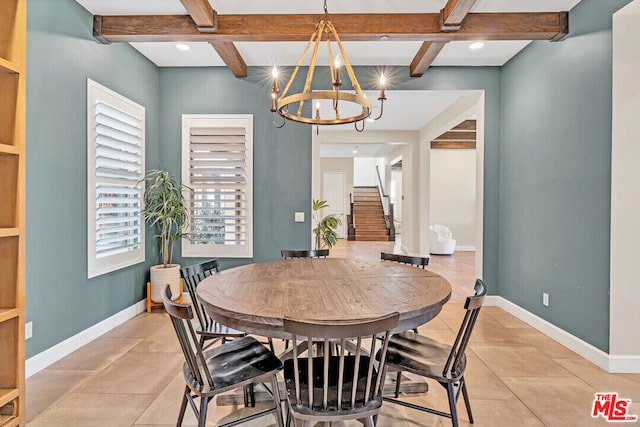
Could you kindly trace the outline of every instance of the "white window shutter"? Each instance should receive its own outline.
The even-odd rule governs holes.
[[[189,239],[183,239],[182,255],[198,257],[252,257],[252,116],[242,115],[183,115],[183,182],[187,187],[185,198],[190,207],[189,228]]]
[[[93,277],[144,261],[144,224],[142,216],[143,179],[144,171],[144,108],[121,96],[89,80],[88,87],[88,276]]]

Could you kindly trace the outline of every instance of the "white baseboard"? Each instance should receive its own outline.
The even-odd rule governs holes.
[[[475,252],[476,250],[475,246],[462,246],[458,245],[455,249],[456,252],[460,251],[461,252]]]
[[[485,300],[485,306],[496,306],[501,308],[571,350],[610,373],[640,373],[640,356],[634,355],[611,355],[606,353],[601,350],[530,312],[502,297],[498,296],[488,296]]]
[[[34,356],[25,361],[25,376],[28,378],[33,375],[95,339],[142,312],[146,311],[146,299],[145,299],[84,330],[73,336]]]
[[[640,373],[640,355],[609,355],[609,367],[608,372],[613,373]]]

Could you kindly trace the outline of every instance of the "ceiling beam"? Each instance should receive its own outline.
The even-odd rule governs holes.
[[[217,14],[208,1],[209,0],[180,0],[181,2],[200,31],[206,31],[211,32],[217,30]]]
[[[212,33],[218,31],[217,13],[211,6],[208,0],[180,0],[200,32]],[[237,78],[247,78],[247,66],[239,52],[232,42],[228,41],[211,41],[210,44],[216,51],[226,65]]]
[[[410,65],[410,77],[421,77],[430,66],[447,42],[438,42],[424,41],[419,50],[413,59]]]
[[[456,31],[460,29],[466,17],[477,0],[448,0],[441,12],[441,29],[444,31]]]
[[[247,66],[245,62],[235,46],[232,42],[224,41],[220,42],[216,41],[209,42],[224,62],[234,75],[236,78],[247,78]]]
[[[473,6],[476,0],[448,0],[445,6],[441,11],[440,22],[440,27],[441,31],[459,31],[463,22]],[[410,65],[410,77],[421,77],[431,65],[447,42],[424,41]]]
[[[440,13],[399,14],[336,14],[331,17],[342,41],[377,41],[384,36],[393,41],[435,41],[439,42],[482,39],[487,40],[546,40],[557,39],[567,34],[568,12],[538,12],[534,13],[468,13],[459,32],[441,32]],[[201,32],[189,15],[94,16],[94,37],[103,42],[151,42],[155,41],[190,42],[224,41],[239,42],[281,41],[307,41],[319,19],[319,15],[274,14],[270,15],[218,15],[218,29],[215,33]]]

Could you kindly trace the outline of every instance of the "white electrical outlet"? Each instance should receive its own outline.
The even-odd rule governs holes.
[[[25,340],[31,338],[33,333],[33,326],[32,322],[29,322],[25,324]]]
[[[544,306],[548,307],[549,305],[549,294],[545,292],[543,292],[543,298],[542,302]]]
[[[295,222],[303,222],[305,221],[304,216],[304,212],[295,212],[294,219],[295,217]]]

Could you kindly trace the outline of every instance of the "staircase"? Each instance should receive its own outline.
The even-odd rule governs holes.
[[[355,241],[388,241],[389,239],[385,221],[383,208],[378,189],[377,187],[354,187],[353,211],[355,226]]]

